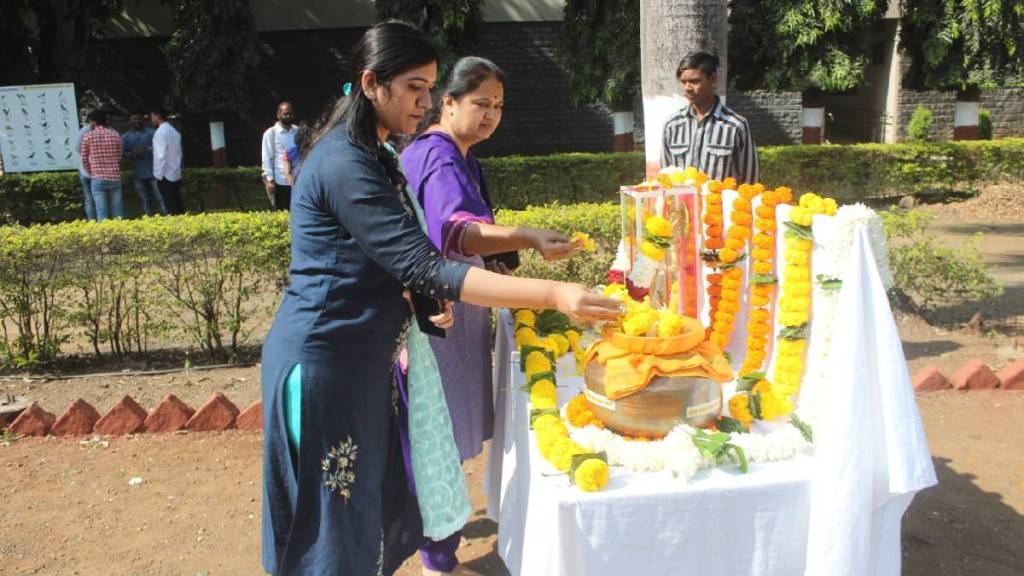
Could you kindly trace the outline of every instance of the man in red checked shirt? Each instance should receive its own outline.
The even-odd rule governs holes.
[[[122,139],[119,133],[107,126],[107,116],[105,112],[98,110],[91,113],[88,119],[92,128],[82,139],[81,148],[82,165],[91,178],[91,192],[95,207],[96,221],[100,222],[108,218],[124,218],[124,213],[120,172],[120,164],[123,152]]]

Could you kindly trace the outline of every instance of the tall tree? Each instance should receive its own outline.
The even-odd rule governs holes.
[[[224,166],[224,141],[222,121],[225,115],[248,107],[251,76],[262,55],[263,45],[258,37],[248,0],[175,0],[172,4],[173,16],[176,28],[164,50],[171,76],[169,104],[183,111],[204,116],[210,121],[211,141],[215,165]]]
[[[0,75],[5,83],[52,82],[80,82],[92,58],[91,45],[101,31],[103,23],[122,9],[122,0],[3,0],[4,11],[0,23],[0,48],[4,57],[0,61]]]
[[[412,23],[426,32],[442,54],[442,60],[439,64],[439,82],[446,78],[448,72],[458,58],[469,53],[475,46],[484,22],[482,9],[485,0],[375,0],[378,21],[398,19]]]
[[[825,91],[842,91],[854,88],[864,82],[871,46],[866,40],[872,29],[882,20],[888,0],[850,0],[839,2],[832,0],[730,0],[729,43],[733,57],[729,63],[732,82],[737,88],[804,91],[810,89]]]
[[[659,170],[663,125],[669,116],[685,104],[675,74],[680,61],[687,53],[698,50],[715,53],[720,61],[718,88],[723,94],[727,85],[727,0],[642,0],[640,4],[641,60],[644,111],[646,163],[648,176]]]
[[[921,89],[965,89],[974,87],[985,89],[1007,86],[1024,86],[1024,0],[901,0],[902,15],[899,44],[900,51],[910,57],[910,66],[904,81],[909,87]]]
[[[560,49],[562,56],[568,63],[573,99],[576,104],[604,104],[615,112],[615,150],[631,150],[633,146],[632,132],[633,128],[632,114],[633,100],[640,92],[640,0],[567,0],[565,4]]]

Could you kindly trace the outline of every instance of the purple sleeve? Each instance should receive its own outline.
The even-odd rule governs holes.
[[[423,180],[420,192],[429,238],[445,257],[454,254],[463,255],[462,240],[467,226],[473,222],[494,223],[492,211],[482,199],[476,181],[466,172],[465,163],[451,162],[443,162]]]

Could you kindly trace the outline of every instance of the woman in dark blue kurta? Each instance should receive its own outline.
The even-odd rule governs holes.
[[[411,133],[430,105],[429,87],[436,77],[437,54],[424,35],[408,25],[391,22],[372,27],[352,49],[352,75],[360,80],[352,96],[340,101],[316,135],[292,193],[290,283],[263,349],[264,464],[263,565],[269,573],[362,576],[393,572],[423,539],[415,534],[418,510],[410,503],[396,429],[393,366],[410,313],[401,293],[405,287],[439,299],[466,300],[486,306],[556,307],[578,320],[613,319],[619,314],[618,302],[588,293],[582,286],[529,279],[509,279],[444,260],[421,229],[406,196],[397,161],[382,145],[390,133]]]

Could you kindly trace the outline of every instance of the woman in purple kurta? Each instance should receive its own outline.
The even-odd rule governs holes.
[[[409,184],[423,208],[429,237],[445,258],[507,273],[508,254],[520,249],[535,248],[547,259],[563,258],[574,254],[575,247],[566,236],[554,231],[530,228],[509,228],[495,225],[489,192],[481,167],[469,148],[491,136],[500,122],[503,103],[504,76],[497,66],[482,58],[466,57],[455,64],[447,86],[435,106],[427,130],[403,151],[401,161]],[[482,451],[482,442],[491,437],[493,421],[490,309],[456,302],[454,325],[448,329],[445,338],[429,337],[436,356],[451,417],[456,442],[463,460],[477,456]],[[458,565],[455,553],[461,534],[457,533],[442,542],[426,542],[421,551],[426,573],[470,573]]]

